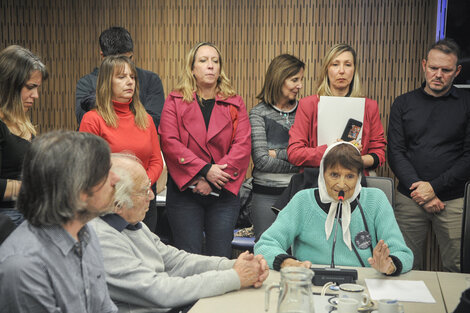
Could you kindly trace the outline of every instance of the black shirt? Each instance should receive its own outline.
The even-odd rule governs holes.
[[[14,208],[14,201],[3,201],[4,194],[6,189],[7,179],[20,180],[21,173],[24,156],[31,144],[31,142],[11,133],[5,123],[0,120],[0,207],[5,208]]]
[[[389,165],[399,180],[398,190],[405,195],[410,196],[409,188],[415,181],[428,181],[439,199],[445,201],[463,197],[465,183],[470,177],[470,94],[454,87],[450,89],[448,93],[440,97],[434,97],[424,92],[424,83],[420,88],[402,95],[396,98],[391,108],[388,132],[388,157]]]

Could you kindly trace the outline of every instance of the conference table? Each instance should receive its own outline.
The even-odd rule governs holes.
[[[470,274],[451,273],[423,271],[411,271],[396,277],[387,277],[370,268],[356,268],[358,271],[358,279],[356,283],[367,287],[365,281],[366,278],[376,279],[399,280],[414,280],[423,281],[429,290],[436,302],[435,303],[403,302],[405,312],[410,313],[452,313],[459,302],[461,293],[467,288],[466,277],[470,277]],[[280,273],[272,269],[268,278],[260,289],[250,288],[228,293],[220,296],[200,299],[189,312],[192,313],[203,313],[222,312],[226,313],[245,312],[255,313],[256,312],[264,312],[265,288],[273,283],[279,283],[280,279]],[[269,313],[275,313],[277,308],[277,294],[274,289],[271,293],[269,309]],[[319,294],[322,286],[313,286],[312,291]],[[331,290],[327,293],[334,293]]]
[[[454,311],[460,301],[461,293],[466,289],[470,288],[470,274],[453,273],[445,272],[436,272],[440,285],[442,296],[448,313],[450,313]],[[468,278],[468,280],[465,279]]]

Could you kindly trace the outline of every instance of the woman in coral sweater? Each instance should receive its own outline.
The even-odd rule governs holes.
[[[96,109],[90,111],[85,114],[80,125],[80,131],[92,133],[104,138],[109,144],[112,152],[120,152],[125,151],[134,153],[141,161],[151,182],[152,189],[155,193],[155,184],[162,171],[163,163],[157,132],[151,116],[146,111],[139,99],[139,89],[135,65],[128,57],[120,55],[105,57],[100,67],[96,89]],[[154,198],[150,203],[149,210],[144,221],[151,230],[155,232],[156,222],[156,203]]]

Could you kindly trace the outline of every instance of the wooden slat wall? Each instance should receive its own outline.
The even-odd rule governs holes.
[[[41,132],[57,129],[77,129],[74,112],[76,81],[100,63],[98,38],[101,31],[111,26],[118,25],[128,28],[135,42],[135,59],[138,66],[158,73],[162,79],[166,96],[175,85],[185,54],[197,41],[210,41],[219,46],[225,58],[225,70],[250,110],[257,102],[255,98],[261,87],[269,62],[279,53],[291,53],[301,58],[307,65],[302,97],[315,92],[315,82],[322,59],[329,47],[340,42],[351,44],[358,52],[363,82],[367,96],[378,101],[383,125],[387,129],[390,106],[395,97],[420,85],[423,78],[420,69],[420,61],[435,37],[437,0],[295,0],[289,1],[243,0],[0,0],[0,50],[11,44],[19,44],[42,56],[50,71],[50,79],[42,86],[41,96],[32,111],[32,119]],[[379,171],[379,175],[394,177],[386,165]]]

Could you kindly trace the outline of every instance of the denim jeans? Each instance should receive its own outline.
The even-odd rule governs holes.
[[[191,253],[219,256],[231,257],[231,242],[233,239],[233,232],[238,216],[240,208],[240,200],[238,195],[236,196],[227,191],[222,190],[219,197],[211,196],[202,196],[194,193],[189,189],[181,192],[169,176],[167,186],[166,205],[169,223],[172,231],[174,246]],[[203,251],[203,246],[204,236],[205,234],[205,251]]]
[[[276,202],[280,195],[271,195],[252,192],[252,200],[249,206],[250,213],[250,217],[253,222],[254,229],[256,241],[258,241],[261,236],[272,224],[275,220],[277,216],[271,209],[272,205]]]

